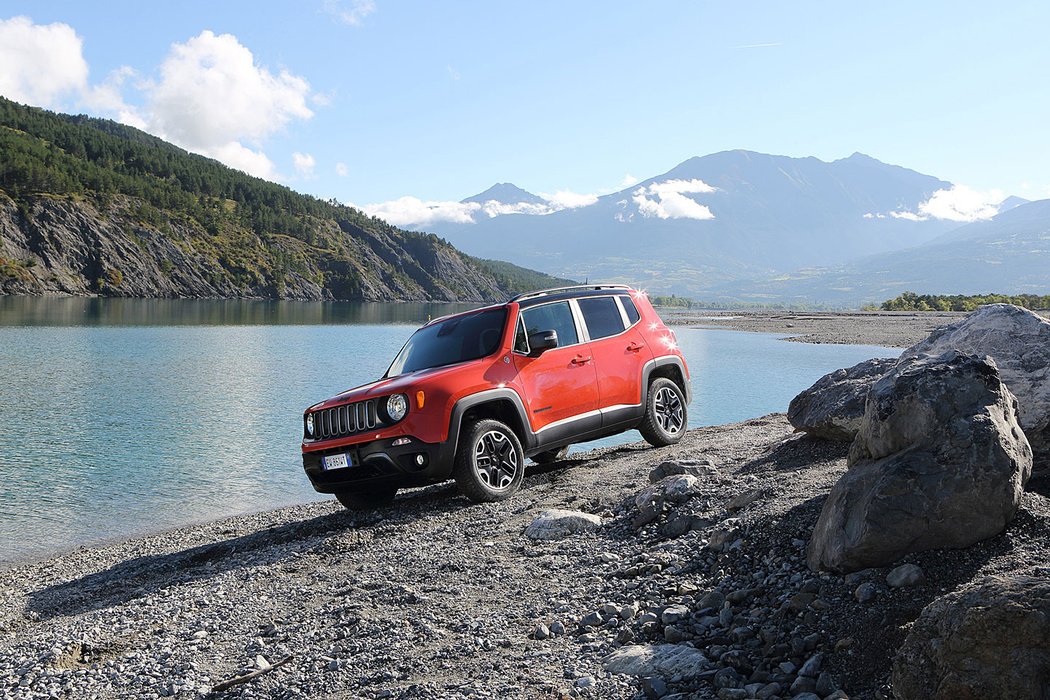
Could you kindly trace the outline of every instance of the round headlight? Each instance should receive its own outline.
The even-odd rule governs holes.
[[[403,394],[396,394],[388,397],[386,405],[386,412],[392,422],[396,422],[400,420],[406,415],[408,408],[408,402],[407,397]]]
[[[306,416],[306,430],[309,436],[313,436],[315,432],[315,423],[314,414],[311,413]]]

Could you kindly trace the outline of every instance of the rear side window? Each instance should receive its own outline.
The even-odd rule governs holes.
[[[593,298],[582,298],[577,300],[583,315],[591,339],[598,339],[618,334],[624,330],[624,324],[617,304],[613,297],[595,297]]]
[[[521,314],[528,336],[542,331],[553,330],[557,332],[559,347],[577,344],[579,340],[572,314],[568,302],[559,302],[526,309]]]
[[[633,325],[640,320],[640,315],[631,297],[625,295],[618,297],[628,317],[630,325]]]

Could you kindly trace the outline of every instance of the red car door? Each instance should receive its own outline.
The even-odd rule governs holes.
[[[555,423],[587,414],[597,417],[598,393],[594,361],[588,344],[583,342],[568,300],[523,308],[519,315],[514,350],[514,360],[518,373],[518,379],[526,395],[529,418],[533,431],[538,433]],[[537,355],[530,354],[527,340],[532,334],[551,330],[557,331],[559,346]]]
[[[639,316],[633,306],[623,307],[626,302],[619,302],[614,296],[580,297],[577,302],[588,331],[590,348],[598,378],[599,409],[615,409],[609,412],[615,420],[621,408],[626,415],[633,412],[626,407],[638,407],[641,402],[641,378],[644,365],[654,357],[638,324]]]

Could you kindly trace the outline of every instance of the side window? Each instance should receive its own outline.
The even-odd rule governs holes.
[[[594,340],[618,334],[624,330],[623,321],[617,304],[613,297],[593,297],[591,298],[581,298],[577,300],[585,320],[590,338]]]
[[[626,295],[618,297],[628,317],[630,325],[633,325],[640,320],[640,315],[631,297]]]
[[[558,333],[559,347],[575,344],[579,342],[571,310],[567,302],[559,302],[526,309],[521,314],[527,334],[531,335],[541,331],[554,330]]]
[[[519,316],[515,338],[514,349],[518,353],[528,354],[529,350],[529,346],[523,320],[521,314]]]

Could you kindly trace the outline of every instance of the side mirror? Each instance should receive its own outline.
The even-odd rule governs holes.
[[[529,336],[529,340],[530,354],[536,356],[540,355],[545,351],[558,347],[558,336],[556,330],[547,330],[534,333]]]

